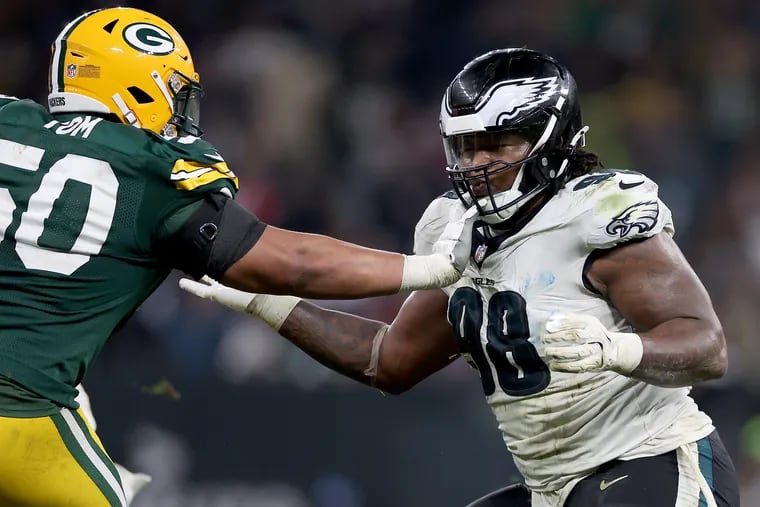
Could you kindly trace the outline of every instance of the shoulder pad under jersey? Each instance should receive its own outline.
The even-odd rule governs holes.
[[[214,182],[218,183],[225,182],[232,185],[235,191],[238,187],[238,179],[222,157],[210,143],[198,137],[187,135],[163,139],[162,147],[165,154],[173,159],[173,164],[170,177],[176,188],[180,190],[191,190],[208,185]]]
[[[675,232],[670,209],[658,198],[658,185],[643,174],[625,170],[608,170],[579,177],[568,182],[556,197],[570,200],[574,224],[579,235],[590,249],[610,248],[619,243],[653,236],[663,231],[671,235]]]
[[[0,94],[0,107],[2,107],[11,102],[20,100],[18,98],[13,96],[2,94]]]

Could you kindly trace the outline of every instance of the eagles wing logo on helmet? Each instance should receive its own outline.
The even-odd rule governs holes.
[[[609,235],[623,238],[635,229],[639,233],[644,233],[654,228],[656,224],[659,213],[659,206],[658,201],[652,201],[640,202],[629,207],[611,221],[606,227],[606,231]]]
[[[497,117],[496,124],[499,125],[514,118],[521,112],[529,110],[553,97],[558,91],[557,77],[553,76],[544,78],[522,78],[505,81],[497,85],[491,93],[486,95],[487,101],[493,104],[498,104],[503,111]]]

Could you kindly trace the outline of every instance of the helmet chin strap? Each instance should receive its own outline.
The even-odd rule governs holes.
[[[141,123],[137,117],[134,113],[128,106],[119,93],[115,93],[112,97],[112,99],[120,111],[127,122],[134,127],[141,128]]]
[[[487,196],[479,199],[478,202],[483,211],[489,211],[508,204],[519,199],[524,194],[518,189],[521,183],[524,175],[524,164],[519,170],[517,175],[513,183],[509,189],[498,193],[492,196]],[[516,202],[511,206],[495,213],[481,216],[481,220],[492,225],[502,222],[510,218],[518,210],[521,204],[526,201],[522,200],[520,202]]]
[[[487,212],[491,210],[499,208],[510,203],[515,203],[503,210],[498,212],[480,217],[480,220],[491,225],[496,225],[509,219],[516,213],[518,209],[534,195],[545,188],[545,185],[540,185],[526,194],[518,190],[524,175],[524,164],[520,169],[515,180],[509,189],[496,194],[492,197],[488,196],[478,199],[478,203],[483,211]],[[589,128],[588,126],[584,126],[574,135],[569,144],[569,147],[573,152],[579,144],[581,147],[585,146],[585,135]],[[559,177],[565,172],[569,161],[569,157],[563,160],[557,172],[553,177]]]

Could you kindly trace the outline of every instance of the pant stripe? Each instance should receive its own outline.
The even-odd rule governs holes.
[[[115,471],[109,464],[110,460],[102,457],[98,451],[102,452],[99,447],[90,440],[77,422],[80,417],[68,409],[63,408],[60,413],[50,416],[57,428],[61,437],[72,455],[98,486],[108,500],[115,506],[126,507],[127,504],[124,493]]]
[[[698,447],[699,465],[699,469],[711,490],[714,488],[713,471],[713,454],[712,445],[708,437],[698,440],[697,447]],[[707,507],[707,501],[702,491],[700,494],[699,507]]]
[[[679,475],[676,507],[718,507],[712,492],[712,485],[708,481],[700,463],[701,459],[698,443],[693,441],[692,443],[683,445],[676,450]],[[705,469],[710,471],[710,482],[712,482],[712,453],[709,457],[709,465]]]
[[[121,489],[123,490],[123,485],[121,481],[121,477],[115,465],[100,443],[94,435],[83,414],[78,411],[70,411],[71,414],[89,443],[91,447],[112,474],[116,479]]]

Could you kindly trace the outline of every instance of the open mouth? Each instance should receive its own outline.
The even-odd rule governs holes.
[[[471,187],[472,191],[475,196],[475,197],[480,198],[487,196],[489,192],[488,191],[488,187],[484,184],[486,183],[476,183],[478,184],[473,184]]]
[[[469,181],[470,189],[474,196],[478,198],[484,197],[489,195],[489,187],[486,182],[486,179],[480,175],[480,177],[470,179]]]

